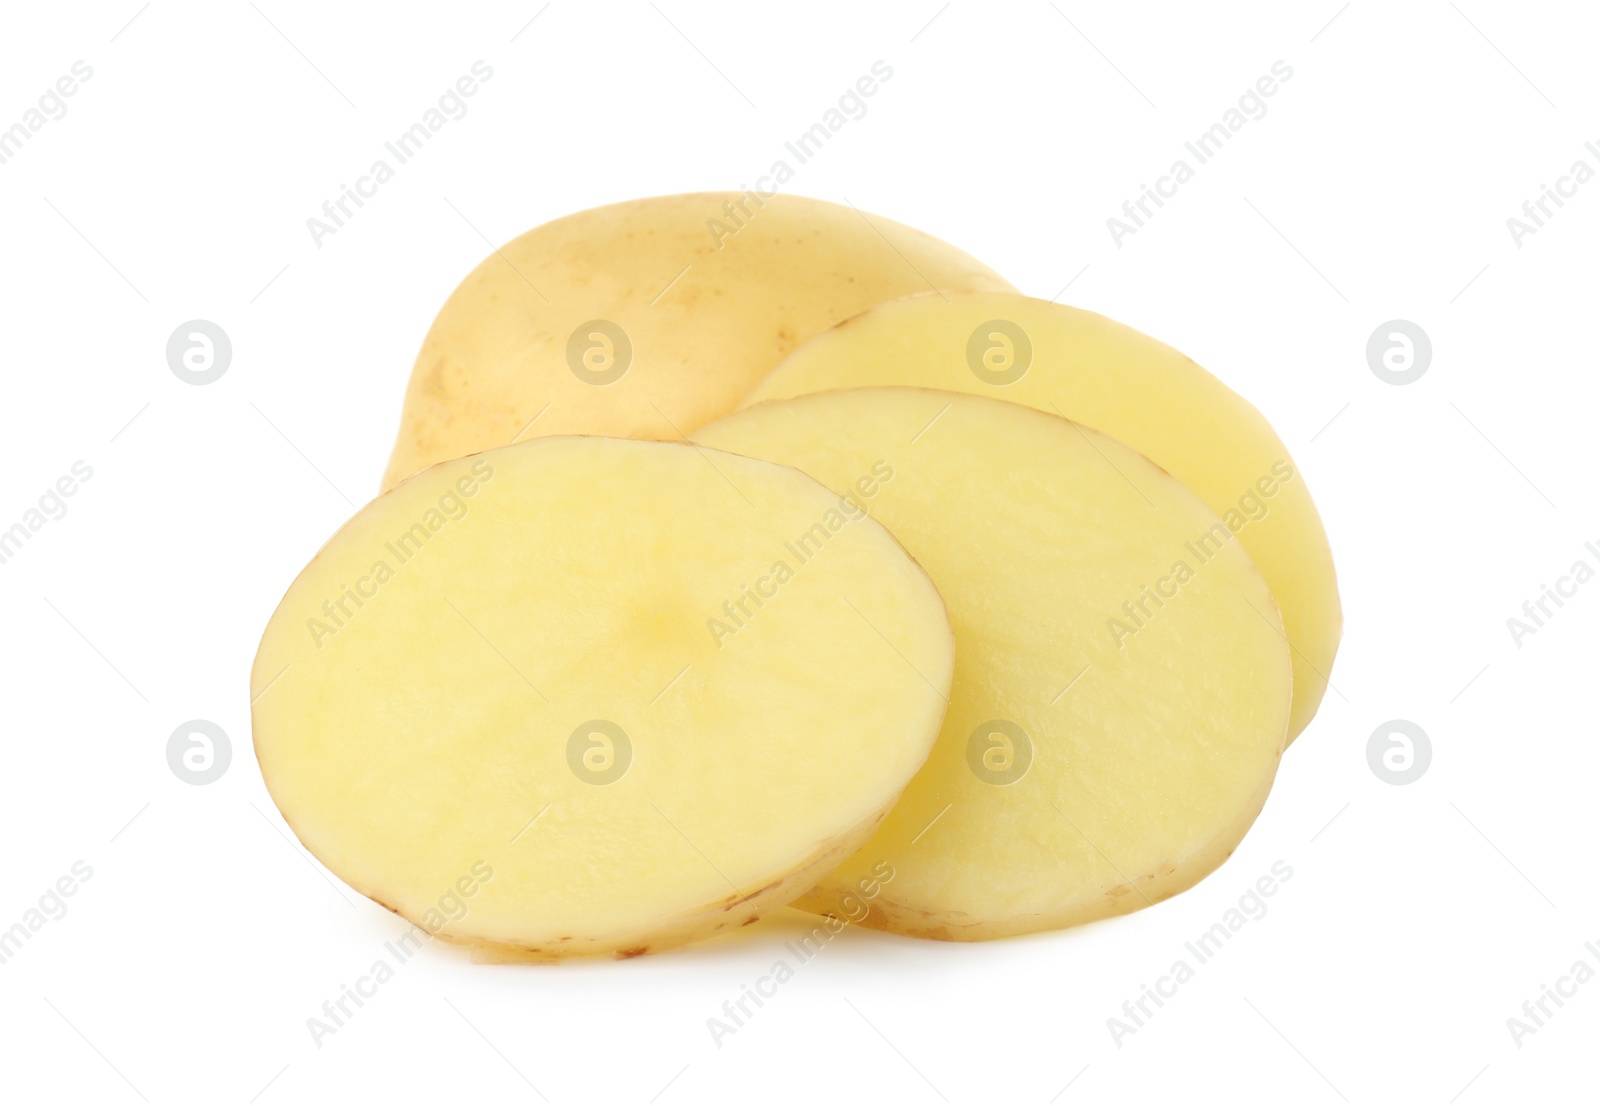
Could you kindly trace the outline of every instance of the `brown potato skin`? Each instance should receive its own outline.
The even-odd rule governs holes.
[[[397,441],[382,484],[385,490],[427,465],[527,438],[557,434],[593,434],[675,441],[732,410],[768,370],[810,337],[884,301],[932,290],[1014,290],[1004,278],[953,246],[901,224],[842,205],[782,194],[694,193],[637,200],[579,212],[540,226],[504,244],[469,273],[444,304],[422,344],[406,392]],[[629,365],[619,378],[601,386],[580,378],[571,364],[570,342],[584,343],[583,323],[609,320],[630,339]],[[730,236],[708,225],[730,226],[740,204],[751,212]]]

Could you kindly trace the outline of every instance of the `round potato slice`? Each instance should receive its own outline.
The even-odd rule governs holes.
[[[436,465],[375,500],[344,526],[294,581],[266,629],[252,675],[255,751],[272,798],[307,849],[352,887],[438,935],[514,956],[640,955],[741,925],[799,895],[865,840],[927,755],[940,724],[953,661],[952,632],[938,592],[893,537],[858,506],[792,469],[687,445],[554,437]]]
[[[790,356],[752,392],[744,405],[832,389],[887,385],[918,386],[990,396],[1050,412],[1103,432],[1138,450],[1183,482],[1235,532],[1273,590],[1293,652],[1295,689],[1290,741],[1306,727],[1322,700],[1341,634],[1342,616],[1329,542],[1304,480],[1270,424],[1254,407],[1180,352],[1131,328],[1090,312],[1010,293],[923,295],[880,306],[813,339]]]
[[[427,465],[535,436],[581,433],[673,441],[734,408],[747,391],[790,351],[810,337],[882,301],[929,289],[1012,290],[1010,283],[962,251],[904,225],[840,205],[799,197],[749,192],[664,196],[599,207],[549,222],[503,245],[469,274],[440,310],[420,350],[406,394],[399,435],[385,478],[385,489]]]
[[[1131,448],[1058,417],[1004,402],[932,390],[888,388],[828,392],[756,406],[703,428],[697,440],[722,449],[796,466],[837,490],[861,490],[863,506],[893,531],[929,573],[945,599],[956,634],[956,666],[945,723],[932,754],[873,839],[796,905],[827,913],[860,912],[858,888],[877,874],[881,890],[863,924],[919,937],[973,940],[1061,927],[1140,908],[1192,886],[1229,856],[1265,802],[1285,740],[1291,694],[1290,654],[1271,595],[1239,541],[1192,493]],[[858,472],[880,470],[871,497],[854,484]]]

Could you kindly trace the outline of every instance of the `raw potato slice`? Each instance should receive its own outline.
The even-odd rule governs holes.
[[[603,952],[633,957],[739,926],[799,895],[864,841],[927,755],[940,724],[954,656],[949,619],[931,582],[880,524],[795,470],[680,444],[553,437],[435,466],[366,506],[332,538],[294,582],[267,627],[252,674],[255,749],[272,798],[306,847],[350,886],[438,935],[536,959]]]
[[[831,389],[886,385],[918,386],[991,396],[1060,415],[1102,432],[1137,449],[1188,486],[1236,532],[1274,593],[1293,652],[1295,689],[1290,741],[1306,727],[1322,700],[1341,634],[1342,618],[1331,551],[1309,491],[1283,443],[1256,409],[1183,354],[1131,328],[1089,312],[1015,294],[950,294],[944,297],[925,295],[884,305],[819,336],[790,356],[754,390],[744,405]]]
[[[502,246],[470,273],[444,305],[422,345],[407,391],[399,435],[383,487],[431,464],[538,435],[585,434],[677,441],[711,419],[732,411],[746,392],[790,351],[814,335],[882,301],[931,289],[1012,290],[1010,283],[962,251],[902,224],[823,201],[780,195],[701,193],[644,199],[588,210],[547,223]]]
[[[1290,656],[1270,594],[1242,546],[1195,496],[1132,449],[1054,416],[989,399],[921,389],[891,388],[830,392],[760,405],[707,426],[696,437],[709,446],[797,466],[837,490],[876,467],[888,473],[862,501],[925,567],[945,598],[956,633],[956,669],[945,723],[931,757],[873,838],[796,906],[855,917],[861,898],[850,894],[886,865],[891,871],[863,924],[927,938],[974,940],[1061,927],[1140,908],[1190,887],[1230,855],[1266,799],[1284,743],[1291,695]]]

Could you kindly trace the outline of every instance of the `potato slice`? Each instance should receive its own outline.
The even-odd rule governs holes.
[[[991,396],[1066,417],[1129,444],[1186,484],[1235,532],[1273,590],[1294,655],[1295,699],[1289,734],[1291,742],[1311,720],[1323,697],[1341,634],[1342,618],[1331,550],[1306,484],[1279,437],[1256,409],[1180,352],[1131,328],[1086,311],[1016,295],[998,293],[916,297],[884,305],[819,336],[788,357],[747,399],[745,405],[830,389],[885,385],[919,386]]]
[[[1065,420],[1001,401],[929,390],[890,388],[828,392],[756,406],[701,429],[704,444],[796,466],[839,491],[874,465],[893,473],[863,503],[925,567],[945,598],[956,633],[956,667],[947,717],[933,753],[875,836],[797,906],[838,914],[855,906],[844,896],[883,863],[893,870],[865,924],[921,937],[972,940],[1056,928],[1136,909],[1187,889],[1223,861],[1238,843],[1266,799],[1285,739],[1292,690],[1289,652],[1269,590],[1240,544],[1193,494],[1132,449]]]
[[[823,201],[783,195],[701,193],[643,199],[584,211],[538,227],[498,249],[469,274],[446,302],[425,338],[406,394],[399,435],[383,487],[431,464],[538,435],[583,434],[674,440],[733,408],[761,376],[804,340],[882,301],[930,289],[1011,290],[1011,284],[964,252],[902,224]]]
[[[307,849],[355,889],[444,937],[538,958],[655,951],[747,923],[800,894],[864,841],[927,755],[940,724],[953,661],[952,631],[937,591],[892,536],[858,508],[794,470],[679,444],[553,437],[435,466],[366,506],[331,539],[291,586],[265,631],[252,676],[255,749],[272,798]]]

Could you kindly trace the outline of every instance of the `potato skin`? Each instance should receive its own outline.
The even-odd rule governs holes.
[[[635,200],[568,215],[525,233],[489,255],[453,291],[424,339],[408,386],[397,441],[382,485],[386,490],[427,465],[535,436],[580,433],[675,441],[732,409],[766,372],[807,339],[883,301],[930,290],[1007,291],[1010,283],[964,252],[910,227],[826,201],[783,195],[696,193]]]
[[[772,911],[790,905],[816,882],[868,841],[892,809],[892,802],[861,824],[820,847],[819,852],[787,875],[750,895],[728,897],[689,915],[628,939],[578,939],[539,946],[516,945],[454,936],[448,939],[471,947],[474,961],[496,963],[552,963],[580,956],[609,956],[621,960],[668,951],[754,923]]]
[[[700,443],[796,466],[837,490],[870,458],[883,458],[897,474],[872,507],[939,586],[957,634],[957,661],[945,723],[933,751],[874,838],[794,905],[820,914],[843,914],[852,888],[880,862],[896,871],[860,925],[927,939],[972,941],[1060,928],[1140,909],[1192,886],[1227,859],[1263,807],[1285,746],[1293,689],[1291,652],[1265,579],[1220,518],[1176,479],[1124,444],[1045,412],[993,398],[912,387],[872,387],[818,392],[755,404],[700,431]],[[989,767],[984,738],[1000,732],[1012,740],[1005,765]]]
[[[293,833],[336,877],[432,936],[474,948],[486,959],[551,960],[606,954],[630,959],[748,924],[806,891],[874,833],[927,755],[939,727],[954,661],[953,631],[941,596],[898,541],[863,510],[806,557],[728,644],[707,631],[711,618],[816,521],[838,513],[843,499],[794,469],[681,444],[594,437],[548,437],[432,466],[379,497],[338,530],[289,587],[263,634],[250,684],[253,742],[264,783]],[[572,751],[588,718],[632,735],[622,773],[604,780],[586,777]],[[837,625],[848,592],[867,613],[860,622]],[[817,769],[845,764],[846,779]]]
[[[1034,914],[997,920],[977,920],[958,909],[943,910],[914,906],[895,900],[891,888],[871,901],[871,911],[857,923],[865,928],[929,940],[975,942],[1052,931],[1133,912],[1164,901],[1196,885],[1228,859],[1263,808],[1272,786],[1269,778],[1233,828],[1193,852],[1156,869],[1115,881],[1081,897],[1078,903],[1050,914]],[[791,903],[794,908],[824,915],[841,911],[839,893],[826,882]]]
[[[740,406],[824,391],[871,386],[928,387],[1001,399],[1067,418],[1128,444],[1185,484],[1238,534],[1272,589],[1294,650],[1295,686],[1290,742],[1308,726],[1325,695],[1343,628],[1333,552],[1305,479],[1269,422],[1255,407],[1181,352],[1132,328],[1089,311],[1020,295],[952,292],[942,296],[925,294],[883,304],[813,339],[762,380]],[[973,342],[994,343],[996,323],[1013,328],[1030,343],[1019,372],[993,378],[973,364]]]

